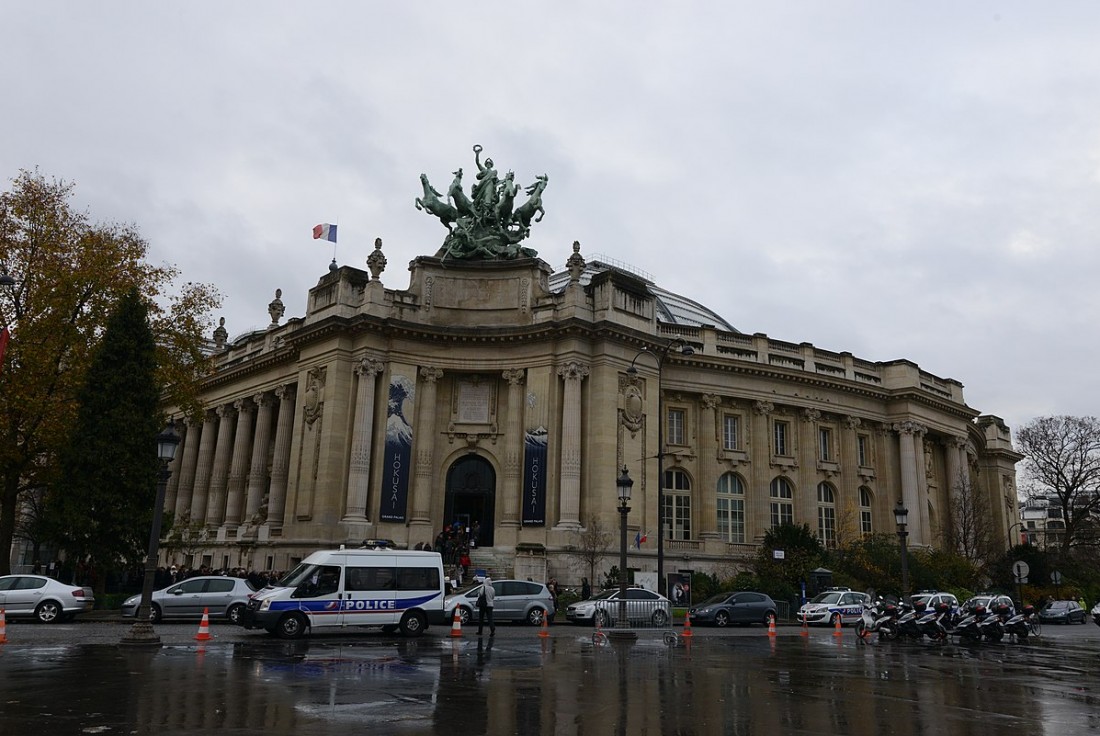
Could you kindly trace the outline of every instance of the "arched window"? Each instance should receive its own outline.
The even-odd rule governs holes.
[[[869,488],[863,486],[859,488],[859,498],[860,530],[861,534],[868,535],[873,532],[872,525],[872,513],[871,509],[872,503],[872,494]]]
[[[677,469],[665,470],[664,479],[663,498],[664,502],[663,519],[668,529],[668,539],[683,540],[691,539],[691,490],[690,479],[684,471]]]
[[[817,486],[818,506],[818,537],[826,547],[831,548],[836,546],[836,515],[835,492],[832,486],[826,482],[822,482]]]
[[[772,482],[770,486],[770,520],[773,528],[783,524],[793,524],[793,492],[790,484],[785,478],[777,477]]]
[[[745,529],[744,486],[740,478],[732,472],[724,473],[719,479],[717,487],[717,522],[719,535],[725,541],[735,543],[745,543]]]

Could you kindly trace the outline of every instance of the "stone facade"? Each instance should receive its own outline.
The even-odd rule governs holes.
[[[507,573],[542,570],[564,582],[579,580],[581,570],[567,554],[581,528],[596,518],[609,530],[618,530],[616,476],[625,465],[635,482],[628,536],[645,535],[649,541],[629,551],[631,568],[656,571],[658,443],[663,430],[666,516],[665,570],[729,571],[753,555],[765,531],[779,519],[807,523],[828,542],[869,531],[894,532],[893,507],[900,498],[909,509],[910,544],[938,546],[949,522],[955,479],[966,478],[988,498],[996,523],[1006,533],[1018,519],[1014,486],[1016,454],[1004,423],[967,407],[959,382],[930,375],[908,360],[874,363],[813,347],[738,332],[700,306],[694,317],[671,311],[655,283],[627,269],[582,258],[578,246],[559,275],[540,259],[459,263],[424,256],[411,262],[408,289],[386,289],[381,280],[385,259],[378,241],[365,272],[348,266],[332,270],[310,291],[306,315],[281,324],[274,310],[270,327],[219,346],[201,397],[204,414],[179,418],[184,437],[168,490],[167,509],[205,529],[197,541],[165,551],[164,562],[286,569],[314,549],[382,537],[403,547],[429,541],[450,520],[480,521],[482,546]],[[668,348],[682,341],[695,351],[690,357]]]

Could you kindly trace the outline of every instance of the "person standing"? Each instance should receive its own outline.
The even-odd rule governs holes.
[[[483,581],[482,591],[478,597],[477,602],[479,611],[478,630],[477,635],[482,636],[484,624],[487,618],[490,629],[490,636],[495,636],[495,625],[493,617],[493,613],[495,593],[490,576],[486,575]]]
[[[591,597],[592,593],[591,586],[586,576],[582,578],[581,593],[581,600],[587,600]]]

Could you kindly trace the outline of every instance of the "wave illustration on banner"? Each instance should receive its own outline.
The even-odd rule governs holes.
[[[526,526],[545,526],[546,486],[546,472],[548,433],[545,426],[526,431],[524,446],[524,488],[521,525]]]
[[[382,496],[379,520],[402,522],[406,520],[409,477],[411,465],[412,427],[405,413],[412,411],[415,395],[415,381],[407,376],[393,375],[391,379],[388,396]]]

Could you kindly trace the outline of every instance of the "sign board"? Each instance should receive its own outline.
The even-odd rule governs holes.
[[[773,558],[777,560],[781,560],[785,559],[785,550],[773,550]]]
[[[1054,571],[1050,573],[1050,578],[1052,582],[1056,585],[1060,585],[1062,581],[1062,574],[1058,571]]]
[[[1024,561],[1020,560],[1013,563],[1012,569],[1016,578],[1026,578],[1029,572],[1029,565]]]

